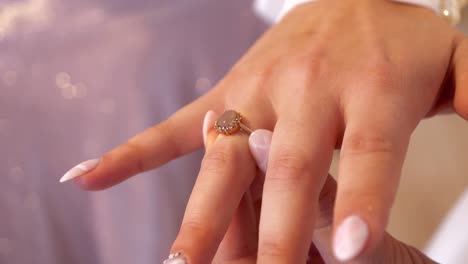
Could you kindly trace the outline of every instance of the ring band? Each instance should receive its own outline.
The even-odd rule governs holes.
[[[220,133],[227,135],[230,135],[242,130],[251,135],[252,131],[252,130],[242,122],[243,117],[240,113],[233,110],[226,110],[221,116],[215,123],[214,126],[216,130]]]

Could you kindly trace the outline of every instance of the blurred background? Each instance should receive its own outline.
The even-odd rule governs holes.
[[[112,189],[95,193],[81,191],[72,184],[59,184],[58,180],[66,170],[83,160],[97,157],[142,130],[161,121],[182,106],[208,91],[268,26],[253,12],[251,0],[222,1],[216,0],[0,0],[0,264],[44,263],[51,264],[100,263],[157,263],[164,259],[177,232],[186,202],[198,169],[201,153],[196,153],[173,162],[158,170],[134,178]],[[414,134],[390,225],[391,234],[422,249],[444,215],[468,184],[468,164],[465,160],[468,155],[468,125],[456,116],[443,116],[424,121]]]

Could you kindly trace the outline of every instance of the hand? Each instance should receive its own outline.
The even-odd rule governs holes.
[[[301,5],[263,36],[212,91],[179,111],[163,123],[140,134],[124,145],[103,156],[100,165],[94,170],[78,178],[77,182],[85,189],[102,189],[122,181],[134,174],[160,166],[168,161],[201,147],[200,121],[208,108],[220,113],[225,109],[234,109],[243,113],[251,127],[274,130],[269,162],[265,178],[259,230],[258,263],[292,263],[305,261],[316,222],[317,203],[320,191],[325,183],[333,149],[341,147],[337,195],[334,210],[334,253],[338,259],[345,260],[364,258],[376,249],[382,240],[397,186],[410,135],[421,119],[432,114],[448,104],[464,117],[468,117],[468,91],[462,87],[468,85],[468,40],[458,31],[427,9],[380,0],[355,0],[343,1],[329,0]],[[177,239],[173,246],[173,251],[183,251],[188,257],[191,264],[208,263],[213,257],[244,194],[256,176],[255,165],[250,156],[243,155],[247,146],[247,137],[238,134],[227,137],[222,135],[206,154]],[[353,248],[343,249],[352,237],[338,235],[347,230],[348,219],[357,219],[366,235]]]
[[[260,214],[260,208],[258,205],[261,201],[261,189],[257,188],[252,188],[244,197],[239,206],[227,232],[221,243],[213,263],[223,263],[238,264],[256,263],[256,257],[257,253],[255,249],[258,242],[257,231],[257,219]],[[313,237],[313,243],[310,247],[308,258],[308,263],[337,263],[331,247],[332,233],[331,224],[333,220],[332,213],[336,196],[336,181],[329,175],[319,196],[319,209],[317,215],[317,220]],[[383,239],[372,253],[356,262],[361,264],[374,263],[435,263],[418,250],[395,239],[386,232]],[[255,159],[260,171],[257,176],[260,177],[265,174],[265,166],[268,162],[270,146],[273,133],[267,130],[256,130],[249,139],[250,150]],[[206,149],[208,150],[217,138],[215,134],[212,133],[206,136]],[[250,153],[244,153],[246,156]]]

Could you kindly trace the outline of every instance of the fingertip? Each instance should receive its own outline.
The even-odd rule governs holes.
[[[79,164],[72,168],[68,171],[60,178],[59,182],[62,183],[66,182],[84,175],[89,172],[93,170],[99,165],[100,161],[100,159],[92,159],[83,162]]]
[[[89,191],[97,191],[109,188],[122,182],[132,176],[143,171],[141,162],[139,164],[139,157],[134,154],[135,150],[129,147],[121,147],[116,148],[119,150],[114,150],[103,155],[99,160],[98,166],[84,174],[78,177],[73,178],[74,183],[81,189]]]
[[[249,140],[249,147],[251,152],[253,156],[256,161],[258,167],[265,173],[267,168],[270,148],[273,132],[268,130],[260,129],[255,131],[250,135]]]
[[[78,177],[73,179],[74,184],[75,184],[81,189],[87,191],[97,191],[106,189],[109,186],[102,186],[104,185],[97,183],[99,182],[92,181],[93,177],[88,177],[82,176],[84,177]]]
[[[334,212],[333,237],[332,247],[335,258],[341,261],[354,261],[363,260],[375,255],[379,249],[383,240],[388,221],[389,211],[385,206],[375,201],[380,198],[368,198],[360,199],[353,195],[348,195],[345,201],[338,197]]]
[[[102,172],[97,173],[93,171],[88,174],[73,179],[74,184],[75,184],[81,189],[87,191],[97,191],[104,190],[116,184],[117,184],[117,182],[113,182],[106,179],[110,179],[113,177],[102,177]]]
[[[350,261],[354,259],[361,254],[365,247],[368,241],[369,237],[369,228],[367,223],[359,216],[356,215],[352,215],[347,217],[341,222],[336,230],[334,237],[333,244],[333,251],[336,258],[340,261]]]

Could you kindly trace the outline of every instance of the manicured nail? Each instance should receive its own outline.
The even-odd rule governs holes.
[[[167,259],[162,263],[165,264],[187,264],[187,261],[185,257],[181,252],[179,252],[169,255],[168,259]]]
[[[61,183],[65,182],[77,177],[81,176],[86,173],[96,168],[100,161],[100,159],[94,159],[83,162],[69,170],[60,180]]]
[[[260,129],[255,131],[250,135],[249,140],[249,144],[250,150],[253,156],[256,161],[259,168],[265,173],[267,168],[269,156],[269,152],[273,133],[268,130]]]
[[[335,235],[334,244],[334,253],[336,258],[340,261],[349,261],[353,259],[360,254],[364,247],[368,239],[369,233],[368,225],[358,216],[349,216],[344,220],[338,228]]]
[[[203,137],[205,147],[208,133],[210,129],[211,128],[212,128],[215,122],[216,114],[214,111],[210,110],[205,114],[205,117],[203,123]]]

